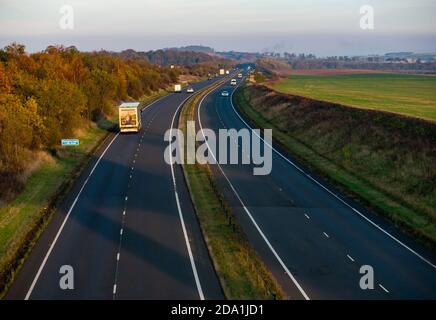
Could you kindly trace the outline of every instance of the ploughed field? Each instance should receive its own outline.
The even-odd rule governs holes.
[[[360,73],[356,74],[325,74],[303,75],[292,75],[272,85],[275,90],[286,93],[308,97],[319,100],[323,100],[355,107],[393,112],[410,116],[436,121],[436,76],[380,73],[371,73],[365,74]]]

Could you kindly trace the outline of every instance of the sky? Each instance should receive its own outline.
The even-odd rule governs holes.
[[[267,51],[305,53],[313,53],[319,56],[378,54],[395,51],[436,52],[436,0],[236,0],[73,0],[0,0],[0,48],[14,41],[25,44],[28,52],[40,51],[53,44],[74,45],[80,50],[88,51],[103,49],[119,51],[130,48],[142,51],[171,47],[201,44],[212,47],[219,51],[229,50],[258,52]],[[365,5],[371,5],[374,13],[374,29],[362,29],[360,23],[362,16],[359,9]],[[67,11],[61,11],[67,5]]]

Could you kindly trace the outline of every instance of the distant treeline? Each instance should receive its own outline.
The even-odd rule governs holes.
[[[367,61],[360,61],[355,58],[352,59],[348,58],[339,59],[341,58],[298,58],[294,59],[280,59],[287,63],[293,69],[364,69],[371,70],[392,71],[405,72],[428,73],[436,73],[436,62],[415,62],[395,61],[397,60],[389,61],[369,61],[370,57]]]
[[[72,137],[77,130],[113,112],[112,105],[121,100],[138,99],[142,96],[166,87],[177,81],[180,70],[153,65],[144,59],[129,60],[105,53],[84,53],[77,51],[74,47],[70,48],[49,46],[45,51],[27,55],[24,46],[14,43],[0,50],[0,198],[2,198],[2,184],[13,184],[17,176],[26,168],[26,163],[31,162],[36,150],[54,150],[62,138]]]

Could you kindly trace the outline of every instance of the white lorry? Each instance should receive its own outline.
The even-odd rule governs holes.
[[[182,90],[181,85],[179,84],[175,84],[174,88],[174,92],[181,92]]]

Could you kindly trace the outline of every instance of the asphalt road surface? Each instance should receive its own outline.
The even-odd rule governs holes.
[[[170,128],[172,118],[179,105],[189,96],[186,92],[169,94],[144,109],[142,115],[143,128],[139,134],[115,134],[109,137],[87,167],[35,246],[8,293],[6,299],[204,299],[220,299],[224,297],[201,234],[183,177],[180,166],[173,167],[180,209],[176,200],[171,168],[164,160],[164,151],[168,144],[164,139],[164,132]],[[60,282],[63,275],[60,271],[63,265],[72,266],[74,274],[74,289],[61,289]],[[192,85],[197,90],[209,85],[212,80]]]
[[[341,196],[338,192],[304,169],[288,156],[277,150],[272,153],[272,171],[270,175],[262,176],[253,176],[253,165],[214,165],[213,170],[224,193],[229,200],[250,240],[284,288],[289,298],[296,299],[436,299],[436,257],[400,232],[389,223],[362,208],[352,201]],[[237,130],[248,127],[247,120],[237,113],[231,101],[231,97],[224,97],[220,94],[223,89],[233,93],[234,87],[226,83],[206,97],[201,104],[197,117],[197,130],[202,127],[214,130],[233,128]],[[360,268],[366,265],[372,267],[374,274],[374,289],[362,290],[360,286],[361,277]],[[238,143],[239,157],[251,157],[243,147],[240,140],[233,140],[229,143]],[[219,149],[215,155],[219,157]]]
[[[185,93],[169,95],[148,106],[142,113],[143,128],[140,134],[111,135],[94,157],[54,216],[29,256],[8,293],[7,299],[220,299],[223,295],[195,216],[180,166],[171,167],[164,162],[164,151],[168,144],[164,139],[164,133],[170,127],[177,108],[189,96]],[[272,173],[265,176],[254,176],[252,164],[212,165],[218,182],[251,242],[291,299],[436,299],[436,257],[400,232],[389,223],[364,209],[300,166],[291,158],[276,148],[272,154]],[[236,111],[229,97],[220,96],[222,90],[233,92],[234,88],[227,83],[208,95],[201,103],[197,117],[197,129],[247,128],[248,124]],[[60,289],[60,267],[70,265],[74,271],[74,290]],[[374,288],[365,290],[360,287],[361,266],[370,266],[374,272]],[[241,157],[251,157],[238,140],[229,143],[236,143]],[[207,81],[192,86],[197,90],[211,83]]]

